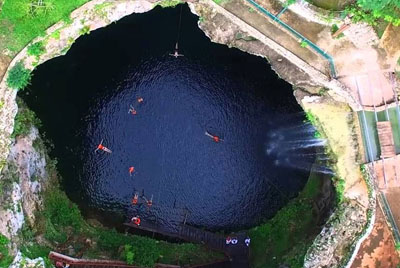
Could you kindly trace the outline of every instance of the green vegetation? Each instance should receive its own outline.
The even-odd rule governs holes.
[[[31,72],[30,70],[25,68],[22,62],[20,61],[13,66],[9,72],[8,75],[6,82],[9,87],[17,90],[25,88],[30,82],[31,76]]]
[[[285,264],[292,268],[303,267],[303,262],[306,251],[312,243],[316,233],[319,232],[317,218],[313,213],[313,202],[319,193],[321,182],[321,178],[312,173],[305,187],[298,197],[292,200],[275,215],[274,217],[263,224],[250,230],[249,234],[252,240],[251,245],[250,256],[251,266],[256,268],[273,267],[278,267],[282,264]]]
[[[396,26],[400,26],[400,0],[384,0],[380,1],[372,0],[358,0],[357,3],[360,8],[367,13],[370,17],[378,19],[382,18],[386,21],[391,23]]]
[[[87,255],[92,257],[108,255],[109,258],[124,260],[132,264],[139,265],[143,267],[153,267],[156,262],[175,264],[190,264],[203,263],[215,259],[219,259],[224,258],[222,254],[209,251],[200,245],[186,244],[173,244],[141,236],[122,234],[114,230],[110,230],[100,227],[94,227],[87,224],[82,217],[77,206],[70,201],[65,194],[57,186],[53,186],[44,193],[44,211],[38,215],[41,223],[38,228],[37,232],[32,237],[42,233],[48,241],[55,243],[54,246],[61,245],[69,241],[68,244],[72,243],[75,249],[83,249],[86,238],[96,242],[94,247],[93,244],[88,250]],[[47,256],[49,249],[45,246],[41,246],[36,244],[28,239],[28,245],[23,249],[26,256],[32,257]],[[123,253],[120,252],[120,248],[124,248]]]
[[[316,126],[317,122],[317,120],[315,116],[310,112],[312,111],[307,111],[305,112],[306,120],[309,121],[312,125]]]
[[[157,3],[157,5],[158,5],[164,8],[169,7],[175,7],[177,5],[182,3],[182,1],[180,0],[164,0],[162,1]]]
[[[308,42],[304,40],[303,39],[300,43],[300,46],[304,48],[308,47]]]
[[[297,2],[295,1],[297,0],[286,0],[286,2],[284,4],[285,7],[287,7]]]
[[[86,26],[88,25],[85,26],[79,30],[79,34],[81,35],[90,34],[90,26]]]
[[[400,0],[386,0],[382,1],[370,0],[358,0],[356,4],[346,7],[345,12],[352,15],[352,19],[357,22],[362,21],[367,23],[371,25],[376,25],[383,20],[387,22],[391,23],[395,26],[400,26]]]
[[[335,24],[333,24],[331,28],[331,31],[332,35],[336,33],[339,29],[339,27]],[[343,35],[345,34],[341,33],[336,37],[334,38],[339,39],[341,38],[345,36]]]
[[[32,126],[37,126],[38,128],[41,124],[41,120],[36,117],[35,113],[26,107],[26,106],[21,99],[17,99],[17,103],[19,108],[17,114],[15,118],[14,130],[11,137],[15,138],[16,136],[29,134],[30,130]]]
[[[48,157],[43,142],[35,141],[37,149],[42,150],[48,164],[46,168],[51,180],[43,194],[43,200],[44,208],[36,214],[37,224],[32,228],[25,224],[20,232],[22,242],[21,251],[25,257],[33,258],[44,257],[47,268],[51,267],[47,257],[50,249],[64,253],[67,246],[71,245],[78,254],[82,254],[87,258],[96,258],[119,259],[143,267],[153,267],[155,263],[160,262],[170,264],[188,265],[204,263],[225,258],[223,254],[211,251],[200,245],[170,243],[140,236],[120,233],[114,230],[88,224],[83,218],[77,206],[69,200],[65,193],[61,190],[58,184],[58,175],[56,169],[56,162]],[[47,241],[40,245],[35,239],[39,236],[44,237]]]
[[[341,178],[334,177],[333,180],[335,186],[336,194],[336,200],[338,204],[342,203],[345,199],[344,198],[345,184],[345,180]]]
[[[0,49],[6,48],[15,53],[19,51],[29,43],[35,37],[44,35],[46,29],[61,20],[68,21],[70,20],[69,15],[73,10],[87,2],[88,0],[14,0],[12,1],[5,1],[0,14],[0,35],[7,36],[0,43]]]
[[[9,255],[8,245],[9,241],[5,236],[0,233],[0,267],[7,267],[12,263],[13,259],[13,257]]]
[[[37,58],[39,58],[46,50],[43,41],[39,41],[39,42],[34,43],[27,48],[27,52],[28,54],[36,57]]]
[[[396,242],[395,247],[395,248],[398,252],[400,249],[400,242]]]

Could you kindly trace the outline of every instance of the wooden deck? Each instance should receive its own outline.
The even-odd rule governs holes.
[[[49,253],[49,259],[53,261],[54,263],[58,261],[69,264],[71,268],[79,267],[80,268],[139,268],[141,267],[126,264],[125,262],[119,261],[110,260],[84,259],[79,259],[73,258],[53,251]]]
[[[178,232],[172,232],[164,230],[161,226],[157,226],[155,223],[147,222],[142,220],[141,224],[138,226],[132,223],[125,223],[125,225],[135,229],[156,233],[166,236],[180,239],[185,241],[204,245],[211,249],[223,252],[231,258],[231,267],[238,268],[248,268],[249,266],[248,260],[249,250],[244,241],[247,236],[247,234],[243,232],[232,235],[238,238],[238,244],[234,245],[226,245],[226,241],[224,236],[185,224],[180,224]]]
[[[384,121],[382,122],[377,122],[377,128],[379,140],[381,151],[381,157],[384,158],[388,158],[396,156],[394,141],[393,137],[391,124],[390,121]]]

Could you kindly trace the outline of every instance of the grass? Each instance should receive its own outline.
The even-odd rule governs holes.
[[[88,1],[89,0],[44,0],[40,6],[37,5],[38,1],[36,0],[13,0],[11,1],[5,1],[0,14],[0,35],[6,35],[5,39],[1,41],[0,49],[6,48],[15,53],[19,51],[37,36],[43,36],[46,29],[61,20],[68,21],[70,13],[75,9]]]
[[[22,62],[20,61],[15,64],[11,69],[8,74],[8,76],[6,82],[8,87],[18,90],[25,88],[30,82],[31,76],[31,72],[30,70],[25,68]]]
[[[250,259],[252,267],[258,268],[271,267],[278,267],[283,264],[289,265],[290,268],[303,267],[303,261],[306,251],[312,243],[315,232],[318,227],[312,211],[312,204],[314,199],[318,195],[321,181],[319,177],[313,174],[309,179],[305,187],[298,197],[292,200],[284,207],[271,219],[260,226],[254,228],[249,231],[249,235],[251,239]]]

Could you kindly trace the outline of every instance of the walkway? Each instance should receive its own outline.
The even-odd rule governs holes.
[[[233,237],[237,237],[238,241],[237,245],[226,245],[226,239],[224,236],[185,224],[180,224],[178,232],[171,232],[166,230],[161,226],[154,223],[142,220],[141,224],[138,226],[132,223],[123,224],[132,228],[154,233],[156,233],[173,238],[177,238],[189,242],[201,244],[218,251],[222,251],[230,257],[232,266],[236,268],[248,268],[249,266],[248,260],[249,252],[249,248],[245,245],[244,241],[247,235],[244,231],[230,236]]]
[[[70,264],[70,268],[142,268],[140,267],[126,264],[125,262],[119,261],[109,260],[87,259],[78,259],[74,258],[55,252],[51,251],[49,254],[49,259],[55,263],[58,261]],[[231,268],[231,264],[229,260],[219,260],[221,261],[216,261],[212,263],[200,264],[199,265],[185,266],[185,268]],[[156,263],[154,268],[181,268],[181,266]]]
[[[126,264],[125,262],[119,261],[108,260],[86,259],[77,259],[51,251],[49,254],[49,259],[53,261],[54,263],[58,261],[70,264],[70,268],[104,268],[139,268],[141,267]]]

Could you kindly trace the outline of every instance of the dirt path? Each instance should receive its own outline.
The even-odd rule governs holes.
[[[352,265],[351,268],[396,268],[400,263],[400,259],[395,249],[395,246],[392,238],[391,233],[387,225],[383,214],[378,204],[377,206],[376,213],[376,218],[374,226],[372,232],[362,244]]]

